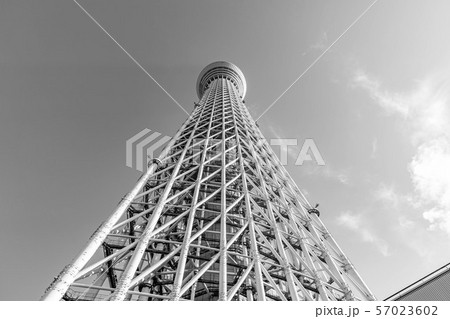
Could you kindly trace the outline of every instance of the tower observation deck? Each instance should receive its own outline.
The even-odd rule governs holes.
[[[220,78],[223,78],[231,82],[236,89],[239,95],[243,99],[246,93],[247,87],[246,81],[243,73],[238,67],[231,63],[223,61],[218,61],[210,64],[203,69],[199,75],[197,81],[197,86],[196,86],[198,98],[201,99],[205,91],[209,86],[212,82]]]
[[[374,300],[375,298],[320,219],[318,211],[312,207],[278,159],[265,139],[246,108],[244,99],[247,89],[245,77],[241,70],[232,63],[222,61],[212,63],[203,69],[198,78],[196,88],[199,100],[191,114],[157,158],[149,160],[147,169],[133,188],[93,234],[78,255],[57,276],[43,295],[42,300],[136,300],[147,301],[170,300],[233,300],[237,301],[270,300]]]

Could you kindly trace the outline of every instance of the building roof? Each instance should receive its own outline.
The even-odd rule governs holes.
[[[436,270],[415,282],[385,299],[387,301],[450,301],[450,263]]]

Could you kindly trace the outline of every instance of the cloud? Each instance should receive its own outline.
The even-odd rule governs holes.
[[[341,170],[337,170],[330,168],[330,165],[327,165],[322,171],[322,175],[328,178],[334,179],[340,182],[340,183],[348,185],[350,181],[349,177],[345,172]]]
[[[448,232],[448,229],[450,229],[450,220],[448,216],[448,211],[442,209],[433,208],[423,213],[423,217],[430,222],[430,229],[433,230],[437,228]]]
[[[377,250],[384,256],[390,256],[389,248],[387,242],[380,238],[371,230],[367,227],[367,223],[362,220],[362,215],[356,215],[349,211],[340,214],[337,219],[337,223],[342,226],[346,227],[351,230],[358,234],[358,235],[363,241],[374,245]]]
[[[438,203],[444,207],[450,207],[450,144],[448,140],[442,139],[437,139],[421,145],[418,149],[417,153],[410,164],[410,168],[411,174],[415,188],[423,198]]]
[[[425,143],[418,148],[418,152],[414,157],[409,166],[411,176],[415,189],[419,195],[424,204],[431,204],[433,207],[423,213],[423,217],[430,222],[430,229],[434,230],[437,229],[443,230],[450,234],[450,171],[449,167],[450,163],[450,141],[442,138]]]
[[[378,139],[376,138],[374,138],[372,142],[372,145],[371,158],[375,158],[378,150]]]
[[[322,51],[326,49],[328,44],[328,37],[327,32],[322,32],[319,36],[317,41],[311,45],[310,45],[306,51],[302,53],[302,56],[305,56],[311,52],[317,50]]]
[[[384,203],[389,206],[393,206],[393,207],[397,208],[402,199],[402,196],[396,192],[393,185],[387,185],[382,183],[379,187],[374,193],[375,199],[380,201]]]
[[[328,37],[327,32],[322,32],[317,42],[311,45],[310,48],[316,50],[322,50],[326,49],[328,41]]]
[[[359,70],[355,72],[352,83],[353,86],[362,88],[366,90],[369,94],[371,98],[377,102],[381,107],[390,114],[395,113],[402,115],[403,117],[407,117],[409,114],[409,104],[408,98],[399,93],[391,94],[381,89],[381,85],[379,81],[370,77],[362,70]]]
[[[405,216],[400,215],[398,218],[398,226],[403,230],[409,230],[413,229],[414,226],[415,228],[416,223],[409,219]]]
[[[393,208],[398,209],[406,207],[411,208],[420,208],[421,204],[419,200],[410,194],[406,194],[399,192],[393,184],[388,185],[384,183],[380,183],[377,189],[375,189],[373,193],[374,195],[374,199],[383,203],[387,206]]]
[[[345,185],[350,185],[350,178],[345,170],[341,170],[332,168],[328,161],[325,166],[309,165],[302,165],[301,172],[307,175],[314,175],[322,177],[328,179],[333,180]]]
[[[373,100],[384,110],[390,115],[398,115],[406,122],[411,134],[411,142],[416,146],[427,140],[438,138],[444,135],[448,138],[450,137],[450,113],[448,107],[448,96],[450,87],[450,83],[446,76],[440,75],[432,76],[420,81],[416,81],[415,87],[411,90],[407,92],[390,92],[383,89],[380,81],[370,76],[364,71],[360,69],[356,71],[352,81],[352,86],[365,89]]]
[[[400,117],[410,137],[410,143],[415,147],[416,152],[407,166],[409,171],[412,184],[414,188],[414,203],[424,209],[422,217],[430,223],[430,230],[442,230],[450,235],[450,124],[449,99],[450,89],[449,72],[434,75],[417,82],[414,88],[408,92],[394,93],[383,89],[380,81],[375,79],[362,70],[358,70],[353,78],[352,85],[366,90],[370,96],[387,114],[396,115]],[[394,197],[393,190],[386,188],[378,193],[379,199],[389,200],[394,203],[400,199]]]
[[[389,213],[396,212],[396,216],[391,216],[394,218],[393,221],[397,227],[405,231],[411,230],[418,225],[410,218],[409,214],[405,214],[404,211],[410,211],[411,207],[417,208],[417,204],[411,195],[406,195],[401,193],[397,191],[396,187],[392,184],[388,185],[381,183],[377,189],[373,192],[375,200],[380,202],[384,204],[388,209]]]

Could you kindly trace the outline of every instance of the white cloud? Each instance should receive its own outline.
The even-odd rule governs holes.
[[[329,165],[325,167],[325,168],[323,171],[323,175],[326,177],[334,179],[340,182],[340,183],[348,185],[349,183],[349,176],[345,173],[343,171],[335,170],[331,169]]]
[[[371,230],[367,227],[367,223],[362,220],[362,215],[357,215],[348,211],[343,213],[337,218],[337,223],[342,226],[346,227],[358,234],[362,240],[368,243],[373,244],[378,251],[384,256],[390,256],[389,248],[387,242],[380,238]]]
[[[401,114],[403,117],[407,117],[409,114],[409,107],[408,98],[400,94],[391,94],[381,89],[381,85],[379,81],[370,77],[362,70],[358,70],[355,74],[352,84],[357,87],[361,87],[368,91],[369,95],[381,106],[390,114],[395,113]]]
[[[448,232],[450,228],[450,219],[448,215],[448,211],[447,211],[443,209],[433,208],[423,213],[423,217],[430,222],[430,229],[433,230],[437,228]]]
[[[410,169],[414,185],[423,198],[439,203],[442,207],[450,207],[450,144],[448,140],[444,139],[437,139],[421,145],[418,149],[417,153],[410,164]]]
[[[409,166],[412,179],[415,189],[418,193],[424,204],[430,204],[434,206],[423,213],[423,217],[431,223],[430,229],[440,229],[445,231],[450,234],[450,171],[449,167],[450,163],[450,144],[448,140],[444,139],[436,139],[424,144],[419,147],[417,152]]]
[[[416,203],[410,195],[405,195],[397,191],[393,184],[388,185],[381,183],[378,188],[374,192],[374,199],[383,203],[388,209],[389,213],[396,212],[397,214],[393,220],[400,229],[405,231],[413,229],[417,224],[409,218],[412,217],[407,215],[404,213],[405,207],[409,211],[411,207],[417,207]]]
[[[402,200],[401,195],[396,192],[393,185],[391,185],[381,184],[374,194],[375,198],[376,199],[384,203],[389,206],[394,206],[392,207],[397,208],[401,200]]]
[[[377,189],[375,189],[373,193],[374,195],[374,199],[383,203],[388,207],[398,209],[406,207],[411,208],[419,208],[423,205],[418,198],[413,196],[410,194],[406,194],[399,192],[393,184],[388,185],[384,183],[380,183]]]
[[[409,230],[413,229],[414,226],[415,228],[416,223],[406,217],[407,216],[400,215],[398,218],[398,226],[403,230]]]
[[[378,151],[378,139],[376,138],[375,137],[372,141],[372,145],[371,158],[375,158]]]
[[[395,93],[383,90],[380,80],[374,79],[362,70],[358,70],[355,74],[352,83],[353,87],[359,87],[364,89],[368,92],[372,99],[390,115],[399,115],[407,124],[412,137],[411,142],[416,146],[423,142],[431,139],[438,138],[442,136],[450,137],[450,113],[448,107],[448,96],[450,88],[450,84],[446,77],[442,76],[434,76],[421,81],[416,81],[416,87],[409,92]]]
[[[448,74],[434,75],[416,83],[416,87],[412,91],[401,93],[393,93],[382,89],[381,82],[372,78],[362,70],[358,70],[354,76],[352,84],[366,90],[374,101],[389,114],[400,116],[410,136],[410,143],[416,148],[416,152],[408,166],[412,183],[415,191],[414,201],[410,202],[425,208],[423,216],[430,224],[430,230],[440,229],[450,234],[450,115],[448,102],[450,91],[450,84]],[[387,188],[378,194],[379,198],[398,203],[398,198],[395,198],[393,190]]]

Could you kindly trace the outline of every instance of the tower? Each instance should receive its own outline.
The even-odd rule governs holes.
[[[199,100],[191,114],[158,157],[149,160],[148,169],[105,222],[93,233],[86,246],[73,261],[62,270],[44,294],[42,300],[300,300],[374,300],[374,297],[320,219],[318,210],[312,207],[274,154],[245,107],[246,81],[240,69],[228,62],[214,62],[203,69],[198,78],[196,87]]]

